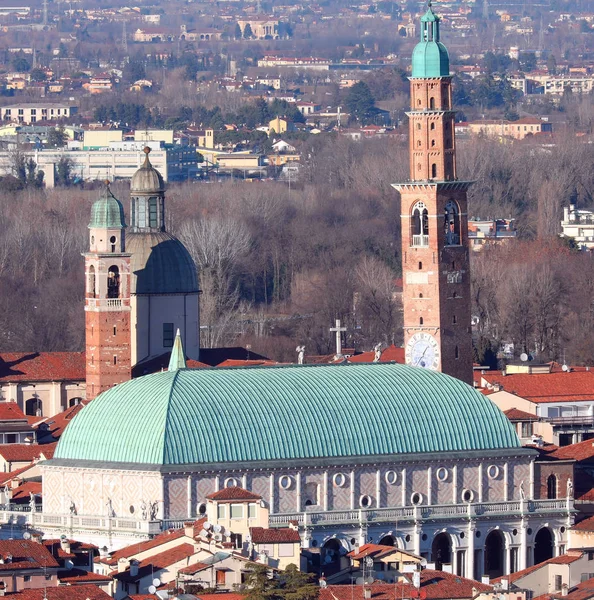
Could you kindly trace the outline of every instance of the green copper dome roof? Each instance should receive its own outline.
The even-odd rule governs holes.
[[[123,206],[114,196],[107,185],[98,200],[93,203],[91,210],[91,217],[88,228],[122,228],[126,226]]]
[[[428,11],[421,18],[421,22],[420,41],[413,50],[412,59],[412,78],[428,78],[445,77],[450,75],[449,68],[449,57],[447,49],[440,41],[440,18],[431,10],[431,3],[429,3]]]
[[[356,365],[298,366],[216,369],[182,369],[148,375],[119,385],[103,393],[90,403],[73,419],[60,439],[54,458],[60,460],[113,462],[160,465],[176,465],[363,456],[516,448],[521,446],[510,422],[489,399],[461,381],[440,373],[398,364],[360,364]]]

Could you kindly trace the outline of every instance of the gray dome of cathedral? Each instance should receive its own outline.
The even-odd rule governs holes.
[[[132,195],[138,193],[144,194],[162,192],[165,190],[165,184],[162,176],[151,164],[148,156],[150,152],[150,148],[146,147],[144,150],[146,157],[143,164],[132,177],[130,189]]]
[[[131,294],[165,294],[194,293],[198,292],[197,270],[194,262],[184,245],[174,236],[164,231],[141,233],[128,233],[126,239],[126,250],[132,254],[131,261],[131,270],[133,275],[131,279]]]

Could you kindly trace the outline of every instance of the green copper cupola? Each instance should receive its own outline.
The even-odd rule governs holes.
[[[440,41],[440,19],[432,10],[431,3],[429,3],[428,10],[421,18],[420,41],[413,50],[412,59],[412,78],[433,78],[446,77],[450,75],[449,68],[449,58],[447,49]]]

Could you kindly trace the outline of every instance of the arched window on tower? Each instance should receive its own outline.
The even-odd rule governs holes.
[[[460,217],[458,204],[455,201],[451,200],[447,202],[445,209],[444,221],[445,237],[445,244],[449,246],[456,245],[460,245]]]
[[[137,227],[146,227],[146,200],[143,196],[138,198],[137,221]]]
[[[429,102],[429,106],[430,110],[434,110],[435,108],[435,98],[433,97],[431,97]]]
[[[119,298],[120,294],[120,276],[118,267],[115,265],[109,266],[108,275],[107,298],[114,299]]]
[[[411,215],[411,246],[428,246],[429,242],[429,235],[428,212],[426,206],[422,201],[418,201],[413,205]]]
[[[437,167],[436,163],[433,163],[431,166],[431,175],[432,179],[435,179],[437,176]]]
[[[88,286],[87,291],[88,297],[92,298],[96,298],[96,277],[94,265],[90,265],[88,273]]]

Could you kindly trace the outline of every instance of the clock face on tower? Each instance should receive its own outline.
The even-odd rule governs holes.
[[[438,370],[440,355],[438,342],[431,334],[420,332],[413,335],[409,340],[407,344],[405,354],[406,364],[413,366],[421,367],[433,370]]]

